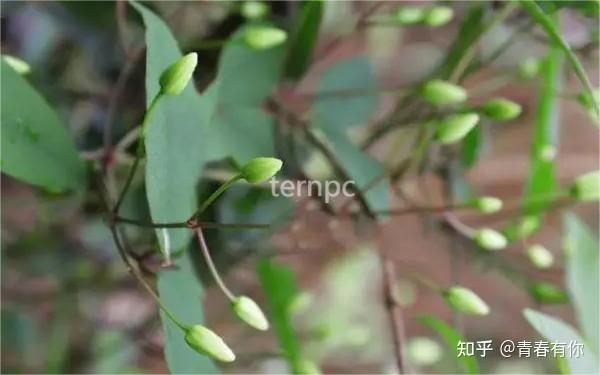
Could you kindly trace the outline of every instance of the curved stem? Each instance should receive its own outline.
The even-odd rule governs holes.
[[[210,271],[216,283],[229,300],[233,302],[235,298],[235,296],[227,287],[224,282],[221,278],[214,264],[207,246],[201,228],[196,228],[196,233],[199,244],[203,255]]]
[[[242,178],[240,174],[237,174],[224,183],[216,190],[205,200],[197,211],[191,216],[189,220],[193,220],[200,216],[213,202],[217,198],[234,183],[238,180]]]

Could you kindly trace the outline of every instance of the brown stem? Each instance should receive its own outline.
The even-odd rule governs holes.
[[[396,272],[394,263],[382,255],[380,257],[382,269],[383,296],[390,323],[394,346],[396,363],[399,373],[408,373],[405,367],[404,344],[406,341],[405,331],[401,307],[399,303]]]

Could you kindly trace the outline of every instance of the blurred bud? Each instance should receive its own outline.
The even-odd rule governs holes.
[[[546,144],[541,147],[538,152],[538,157],[540,160],[549,162],[554,160],[556,157],[557,153],[556,148],[554,145],[550,144]]]
[[[554,261],[554,257],[552,253],[543,246],[538,244],[530,246],[527,250],[527,254],[529,259],[533,265],[537,268],[541,269],[545,269],[549,268],[553,265]]]
[[[171,95],[179,95],[184,89],[191,79],[197,64],[197,53],[189,53],[181,58],[164,70],[160,77],[159,81],[161,89],[161,93]]]
[[[31,68],[29,64],[22,60],[16,57],[9,55],[2,55],[2,57],[3,61],[19,74],[24,75],[28,74],[31,70]]]
[[[418,366],[431,366],[441,359],[443,352],[441,346],[435,341],[427,337],[415,337],[408,340],[407,347],[407,355],[411,363],[413,363]]]
[[[437,123],[436,135],[435,137],[438,142],[445,144],[450,144],[455,143],[463,139],[477,124],[480,116],[475,113],[468,113],[466,114],[459,114],[451,115],[442,120]]]
[[[425,12],[424,9],[419,7],[404,6],[397,9],[394,14],[393,17],[395,21],[402,25],[409,25],[416,24],[422,22],[425,16]]]
[[[467,99],[467,93],[465,89],[459,86],[446,81],[435,79],[426,83],[422,89],[421,96],[430,103],[437,105],[455,104],[463,102]]]
[[[245,322],[249,325],[259,330],[265,331],[269,328],[269,324],[264,314],[258,305],[251,299],[245,296],[238,296],[232,303],[232,308],[235,313],[241,320]]]
[[[471,315],[488,315],[490,310],[487,304],[477,295],[472,290],[458,286],[447,289],[443,294],[446,300],[453,309]]]
[[[489,214],[497,212],[502,209],[503,203],[501,199],[495,197],[489,196],[484,196],[486,197],[481,197],[473,200],[469,205],[476,208],[483,213]]]
[[[595,108],[596,106],[600,106],[600,88],[597,88],[592,91],[592,95],[587,91],[583,92],[576,97],[578,102],[585,108],[592,119],[597,122],[599,120]]]
[[[276,158],[263,157],[259,157],[251,160],[242,167],[240,173],[241,173],[241,177],[250,183],[255,184],[263,182],[274,176],[282,167],[282,161]]]
[[[449,7],[443,6],[437,6],[430,8],[426,14],[423,22],[431,27],[439,27],[444,25],[451,21],[453,17],[453,9]]]
[[[269,10],[269,6],[265,2],[257,1],[245,1],[241,6],[241,13],[243,17],[250,20],[254,20],[264,18],[268,14]]]
[[[321,371],[317,364],[313,361],[305,359],[303,359],[298,363],[299,368],[297,369],[299,374],[314,375],[320,375]]]
[[[507,237],[508,241],[512,242],[528,237],[540,228],[541,224],[541,221],[539,217],[535,215],[527,215],[519,219],[516,223],[512,223],[503,230],[503,234]]]
[[[185,332],[185,341],[190,347],[201,354],[206,355],[223,362],[231,362],[235,360],[235,355],[233,352],[222,339],[222,338],[207,328],[201,325],[194,325]]]
[[[500,232],[488,228],[484,228],[477,231],[472,239],[482,248],[488,250],[501,250],[507,246],[507,240]]]
[[[520,63],[517,68],[517,73],[520,78],[525,79],[532,79],[538,75],[541,67],[541,63],[539,59],[532,57],[528,57]]]
[[[579,176],[574,180],[569,189],[569,193],[572,198],[582,202],[587,201],[593,201],[600,200],[600,170],[596,171],[590,172]]]
[[[246,29],[243,38],[248,47],[253,49],[260,50],[272,48],[281,44],[287,39],[287,34],[285,31],[275,27],[267,26],[251,26]]]
[[[522,110],[519,104],[509,100],[502,98],[497,98],[487,101],[482,107],[482,111],[484,115],[494,120],[501,121],[508,121],[512,120],[516,118],[520,115]]]
[[[532,283],[529,287],[529,292],[532,297],[539,303],[546,304],[559,304],[568,302],[568,297],[565,291],[561,289],[550,283],[541,281],[543,282],[536,282]]]

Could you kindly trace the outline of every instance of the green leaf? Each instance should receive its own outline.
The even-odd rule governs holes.
[[[53,192],[81,189],[86,184],[86,174],[85,165],[80,158],[69,133],[55,112],[41,95],[21,76],[5,63],[2,58],[1,64],[1,111],[0,120],[2,133],[1,142],[1,156],[0,167],[3,172],[11,176],[31,184],[41,187]]]
[[[593,97],[593,88],[581,63],[571,48],[561,35],[559,28],[552,18],[545,13],[534,1],[528,0],[521,0],[521,4],[523,7],[529,14],[545,31],[552,42],[563,51],[583,86],[590,96]],[[597,102],[595,102],[593,107],[597,116],[600,116],[600,108]]]
[[[462,143],[461,156],[461,161],[464,168],[469,168],[475,165],[480,157],[483,143],[484,139],[483,134],[482,124],[474,128],[467,134]]]
[[[525,309],[523,313],[528,322],[546,339],[551,342],[558,342],[568,344],[573,341],[579,343],[584,343],[583,355],[579,358],[572,356],[566,358],[571,374],[595,374],[599,372],[598,359],[574,328],[561,320],[531,309]]]
[[[146,190],[152,218],[154,222],[178,222],[183,221],[193,214],[197,206],[196,185],[201,176],[207,156],[200,144],[206,137],[203,124],[200,120],[207,111],[191,83],[180,95],[163,97],[158,104],[148,125],[145,141],[147,161],[146,166]],[[182,56],[176,41],[167,27],[161,19],[145,7],[135,2],[130,2],[142,16],[146,27],[146,95],[148,106],[159,89],[159,77],[164,70]],[[182,250],[189,240],[190,230],[184,229],[168,229],[172,251]],[[163,236],[157,235],[161,241]]]
[[[278,264],[267,258],[263,258],[259,263],[257,268],[262,287],[268,302],[270,313],[270,319],[272,322],[285,357],[288,362],[290,369],[294,374],[301,373],[302,367],[302,358],[301,345],[293,326],[291,318],[290,307],[295,297],[298,293],[297,281],[293,272],[289,267]]]
[[[158,290],[162,303],[179,319],[185,324],[200,324],[203,320],[203,311],[202,307],[203,295],[203,288],[195,274],[190,255],[185,254],[174,260],[175,267],[162,269],[158,276]],[[189,347],[184,340],[184,332],[161,311],[161,318],[165,331],[165,354],[171,373],[178,374],[195,374],[216,373],[217,369],[209,358],[201,355]]]
[[[599,262],[599,247],[598,242],[593,233],[581,220],[572,214],[567,214],[564,219],[566,238],[569,244],[569,248],[566,258],[566,281],[569,293],[573,302],[579,324],[591,348],[596,354],[600,354],[598,346],[600,329],[598,319],[599,313],[599,288],[600,283]]]
[[[559,105],[557,96],[561,83],[562,54],[557,48],[550,48],[547,56],[543,64],[541,75],[541,85],[539,89],[539,100],[537,109],[533,139],[530,171],[526,189],[525,201],[531,200],[524,208],[526,214],[540,214],[552,202],[548,200],[540,200],[535,197],[548,196],[556,192],[557,184],[554,160],[543,158],[543,150],[549,145],[556,147],[557,143],[559,120]]]
[[[432,316],[427,315],[423,316],[419,316],[417,319],[420,323],[436,331],[445,341],[451,352],[456,359],[464,368],[467,373],[472,374],[479,374],[479,368],[477,360],[475,356],[464,356],[458,357],[457,350],[459,341],[465,342],[466,341],[462,335],[456,330],[442,321]]]
[[[323,2],[320,0],[315,1],[309,1],[304,3],[296,28],[291,38],[288,51],[286,72],[289,77],[297,79],[305,72],[309,64],[318,37],[319,29],[323,13]]]
[[[352,128],[358,126],[364,126],[376,108],[377,100],[376,94],[366,94],[361,96],[345,97],[338,97],[332,96],[319,99],[314,108],[316,122],[325,135],[340,164],[354,181],[359,189],[363,189],[369,185],[377,178],[384,174],[385,170],[381,163],[361,150],[348,139],[348,131]],[[330,92],[338,90],[363,90],[367,92],[375,92],[377,87],[368,59],[357,57],[338,64],[326,72],[319,85],[319,92]],[[372,210],[384,210],[388,208],[389,202],[389,184],[387,179],[383,179],[368,190],[364,197]]]

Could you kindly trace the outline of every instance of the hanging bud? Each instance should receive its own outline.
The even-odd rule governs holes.
[[[579,176],[574,180],[569,189],[569,193],[572,198],[578,201],[584,202],[585,201],[593,201],[600,200],[600,170],[587,173]]]
[[[22,60],[16,57],[9,55],[2,55],[2,60],[20,75],[24,75],[28,74],[31,70],[31,68],[29,64]]]
[[[538,303],[549,304],[559,304],[568,302],[568,297],[565,291],[561,289],[550,283],[544,281],[532,283],[529,287],[529,291],[531,295]]]
[[[191,79],[197,64],[197,53],[189,53],[168,67],[161,75],[159,81],[161,89],[161,93],[169,95],[179,95],[184,89]]]
[[[539,59],[532,57],[528,57],[519,64],[517,68],[517,73],[520,78],[528,80],[536,77],[539,73],[541,66]]]
[[[260,19],[265,17],[269,11],[269,6],[265,2],[257,1],[245,1],[241,6],[241,13],[245,19],[254,20]]]
[[[431,27],[439,27],[444,25],[451,21],[453,17],[453,9],[449,7],[443,6],[436,6],[429,9],[424,19],[424,23]]]
[[[269,328],[269,324],[265,316],[260,308],[253,300],[248,297],[244,296],[238,296],[232,303],[232,308],[235,313],[240,319],[256,329],[264,331]]]
[[[471,290],[457,285],[456,287],[452,287],[443,292],[444,297],[449,305],[456,310],[471,315],[487,315],[490,310],[487,304],[477,295]]]
[[[450,144],[455,143],[463,139],[477,124],[480,116],[475,113],[468,113],[466,114],[457,114],[449,116],[437,123],[436,136],[437,141],[444,144]]]
[[[503,207],[503,203],[501,199],[494,197],[490,196],[486,196],[475,199],[471,201],[470,206],[473,207],[486,214],[494,213],[498,211]]]
[[[401,25],[410,25],[417,24],[423,21],[425,16],[425,12],[423,8],[417,7],[405,6],[398,8],[395,12],[393,16],[395,21]]]
[[[267,26],[253,26],[246,29],[243,38],[248,47],[258,50],[269,49],[281,44],[287,39],[287,34],[285,31],[275,27]]]
[[[455,104],[463,102],[467,99],[467,93],[465,89],[459,86],[446,81],[435,79],[426,83],[422,89],[421,96],[427,101],[435,105],[442,105]]]
[[[501,121],[508,121],[512,120],[516,118],[520,115],[522,110],[519,104],[509,100],[502,98],[496,98],[488,101],[483,105],[482,109],[482,113],[486,116],[494,120]]]
[[[235,354],[222,339],[222,338],[212,331],[201,325],[194,325],[185,331],[185,341],[190,347],[201,354],[206,355],[223,362],[231,362],[235,360]]]
[[[263,182],[275,175],[282,167],[282,161],[276,158],[259,157],[251,160],[242,167],[240,173],[242,178],[250,183],[255,184]]]
[[[554,257],[552,253],[543,246],[538,244],[530,246],[527,250],[527,254],[529,259],[533,265],[537,268],[541,269],[545,269],[549,268],[553,265],[554,261]]]
[[[507,239],[500,233],[492,229],[484,228],[477,231],[473,237],[473,240],[482,248],[488,250],[501,250],[507,246]]]

